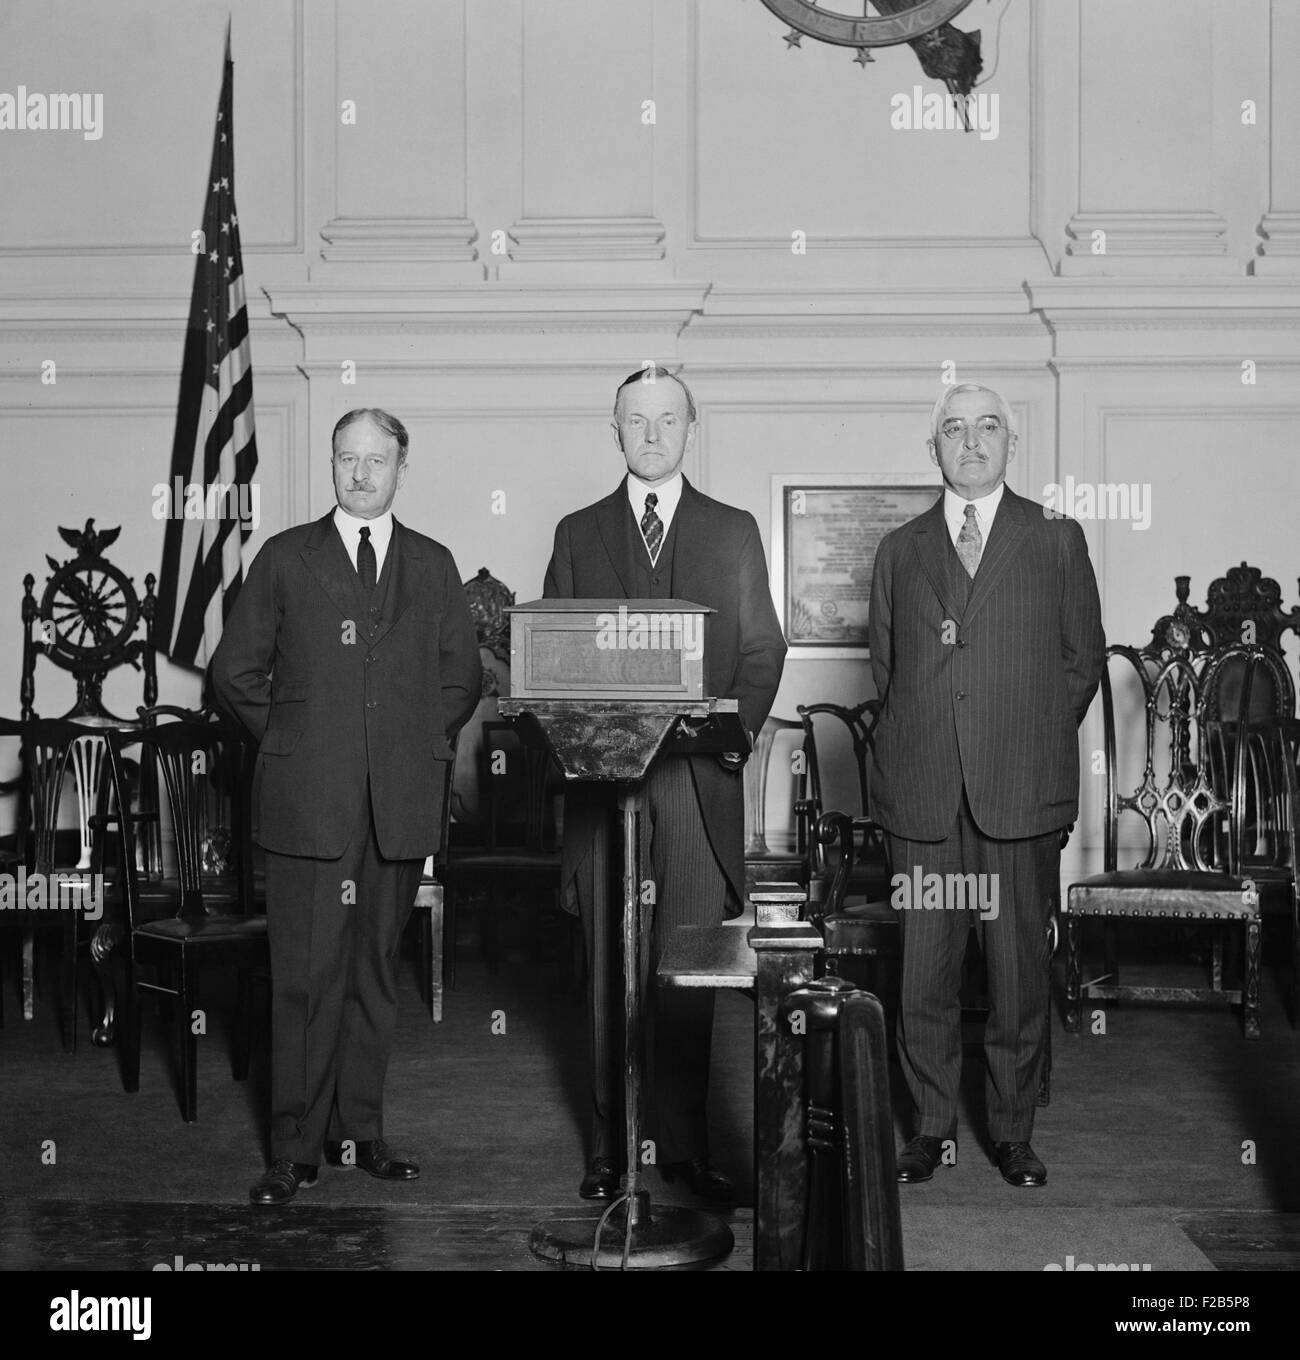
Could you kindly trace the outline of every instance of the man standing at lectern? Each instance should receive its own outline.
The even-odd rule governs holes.
[[[273,991],[271,1168],[249,1191],[253,1204],[279,1205],[316,1179],[321,1154],[385,1180],[414,1180],[419,1167],[392,1154],[383,1140],[382,1094],[396,1017],[398,948],[419,884],[424,858],[439,848],[450,742],[480,699],[481,667],[476,636],[456,565],[446,547],[396,522],[390,506],[407,473],[408,434],[401,421],[376,408],[344,414],[333,431],[331,467],[338,506],[319,521],[286,530],[267,541],[253,562],[212,661],[212,681],[219,700],[260,741],[253,794],[257,840],[266,852],[266,894]]]
[[[660,366],[632,374],[617,389],[611,429],[629,473],[610,496],[561,520],[543,590],[546,598],[679,599],[711,607],[704,659],[707,696],[736,699],[745,729],[755,735],[766,719],[780,683],[786,646],[772,603],[763,548],[753,515],[703,496],[680,473],[698,430],[694,400],[685,384]],[[646,1008],[656,1162],[666,1180],[680,1179],[697,1195],[723,1203],[735,1198],[731,1182],[710,1166],[706,1122],[713,994],[709,989],[656,989],[653,980],[668,933],[676,925],[715,925],[741,912],[744,896],[742,754],[660,758],[646,777],[642,823],[655,889]],[[582,917],[587,953],[593,1120],[588,1165],[578,1193],[586,1199],[612,1198],[623,1163],[620,906],[609,890],[612,800],[607,785],[577,785],[566,796],[562,877],[565,906]]]
[[[951,388],[933,408],[929,448],[946,486],[934,507],[885,536],[875,558],[869,626],[871,665],[883,709],[874,737],[872,814],[887,829],[895,884],[963,884],[940,902],[895,887],[903,945],[898,1054],[917,1110],[917,1132],[896,1160],[899,1181],[928,1181],[942,1158],[943,1143],[956,1137],[962,1050],[959,991],[966,944],[978,902],[990,1008],[985,1033],[987,1116],[998,1168],[1008,1184],[1043,1186],[1047,1171],[1029,1144],[1049,1016],[1049,918],[1059,891],[1060,835],[1077,816],[1079,777],[1077,729],[1100,682],[1105,646],[1096,584],[1081,526],[1013,493],[1003,480],[1017,443],[1007,402],[993,390],[969,384]]]

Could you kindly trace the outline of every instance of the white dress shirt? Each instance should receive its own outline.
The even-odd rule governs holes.
[[[629,471],[627,479],[627,494],[635,521],[639,527],[645,511],[645,498],[648,493],[655,493],[658,498],[656,512],[663,525],[664,535],[666,539],[682,493],[683,479],[680,471],[667,481],[656,486],[644,482]]]
[[[944,515],[952,544],[956,547],[959,535],[965,521],[965,509],[968,504],[974,504],[976,512],[975,518],[981,535],[981,545],[987,546],[989,536],[1003,493],[1005,484],[1000,482],[994,490],[984,497],[969,502],[945,486],[944,497]]]
[[[340,506],[335,506],[334,523],[354,568],[356,570],[361,528],[368,526],[371,530],[370,541],[376,554],[376,582],[382,572],[393,530],[393,516],[391,510],[373,519],[365,519],[351,515]]]

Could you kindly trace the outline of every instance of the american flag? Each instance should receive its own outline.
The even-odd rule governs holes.
[[[204,668],[211,657],[243,579],[242,547],[253,526],[239,515],[253,501],[248,492],[257,464],[249,333],[234,188],[233,121],[233,68],[228,27],[222,86],[217,114],[202,233],[193,240],[196,260],[168,488],[170,498],[155,626],[156,646],[178,663]],[[202,497],[204,517],[184,518],[176,493],[187,491],[195,507]]]

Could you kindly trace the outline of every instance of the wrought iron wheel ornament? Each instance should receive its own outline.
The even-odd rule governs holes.
[[[36,579],[28,573],[23,582],[24,659],[20,699],[24,718],[34,715],[34,671],[36,656],[42,655],[77,678],[77,703],[66,716],[96,722],[118,721],[102,706],[102,683],[107,673],[124,663],[145,672],[145,705],[156,703],[156,678],[152,645],[152,622],[156,605],[154,574],[147,575],[145,598],[138,596],[131,577],[102,555],[117,539],[121,528],[96,531],[91,518],[82,530],[60,527],[60,536],[77,554],[63,564],[47,554],[46,561],[52,571],[38,602],[33,593]]]
[[[91,519],[82,533],[60,528],[60,535],[78,551],[76,557],[61,565],[49,555],[46,560],[52,571],[39,605],[40,618],[53,625],[45,648],[53,660],[57,654],[68,662],[100,662],[122,647],[132,634],[139,619],[140,605],[129,577],[115,565],[102,557],[102,550],[118,538],[120,527],[96,533]]]
[[[911,44],[927,77],[943,81],[954,98],[969,95],[982,68],[979,31],[967,33],[953,27],[950,21],[970,4],[970,0],[873,0],[870,6],[862,2],[862,15],[838,13],[807,0],[762,0],[766,8],[792,26],[784,36],[788,47],[799,47],[804,36],[835,45],[857,48],[854,61],[863,66],[873,61],[872,48]],[[869,15],[868,8],[878,11],[876,16]]]

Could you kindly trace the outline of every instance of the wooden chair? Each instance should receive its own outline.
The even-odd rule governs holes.
[[[890,973],[883,973],[878,966],[868,965],[868,974],[859,980],[872,991],[889,999],[891,1011],[896,1004],[898,979],[893,976],[900,953],[899,913],[891,903],[889,889],[854,900],[850,892],[858,838],[857,820],[844,812],[836,810],[822,813],[814,827],[811,840],[817,854],[833,867],[822,894],[810,892],[807,918],[822,932],[825,958],[838,960],[841,971],[844,961],[855,958],[886,961]],[[814,877],[813,888],[818,888],[822,881]]]
[[[1291,1021],[1293,1029],[1300,1025],[1300,873],[1297,856],[1300,851],[1300,720],[1293,718],[1273,718],[1255,728],[1265,754],[1261,764],[1275,772],[1268,777],[1273,813],[1269,820],[1272,835],[1279,843],[1270,858],[1287,860],[1290,866],[1289,893],[1291,940]]]
[[[423,998],[435,1023],[441,1023],[446,982],[446,892],[443,880],[447,858],[455,765],[454,760],[445,761],[440,848],[427,864],[418,889],[413,911],[420,921],[420,979]],[[459,732],[450,742],[454,754],[458,747]]]
[[[898,1011],[900,936],[898,913],[891,904],[891,870],[884,831],[870,816],[868,774],[873,735],[882,708],[879,700],[871,699],[850,707],[827,702],[798,706],[808,770],[808,806],[814,829],[809,837],[811,869],[809,917],[823,933],[826,958],[881,998],[892,1018]],[[848,735],[856,786],[845,807],[838,797],[832,807],[828,772],[831,753]]]
[[[744,822],[746,891],[771,882],[808,882],[809,872],[806,795],[806,762],[799,742],[791,749],[789,830],[782,834],[784,843],[778,844],[776,834],[769,835],[767,824],[767,802],[769,781],[773,772],[773,756],[781,733],[800,733],[801,723],[769,715],[755,740],[754,747],[743,769]],[[784,781],[786,777],[783,767],[777,776]]]
[[[123,885],[129,929],[123,1059],[124,1088],[131,1093],[139,1090],[142,992],[152,992],[174,1003],[179,1043],[180,1105],[186,1123],[196,1119],[198,1038],[194,1024],[203,973],[221,969],[234,970],[240,987],[232,1051],[232,1073],[238,1081],[247,1076],[249,1053],[248,1019],[251,972],[270,970],[265,915],[255,911],[252,859],[250,791],[255,750],[250,739],[231,723],[178,720],[134,733],[107,733],[110,770],[116,796]],[[142,770],[152,762],[157,770],[175,839],[175,872],[159,876],[137,853],[137,844],[159,817],[159,810],[140,807],[126,776],[125,758],[128,750],[137,749]]]
[[[0,910],[0,926],[22,932],[23,1012],[26,1019],[33,1019],[36,933],[58,933],[62,941],[59,992],[64,1051],[75,1052],[78,1008],[77,957],[79,944],[88,940],[95,922],[103,916],[105,901],[102,843],[92,829],[106,793],[104,774],[105,731],[62,719],[31,719],[21,721],[0,719],[0,737],[16,737],[20,743],[21,779],[27,792],[25,825],[20,825],[16,847],[0,854],[0,870],[12,877],[16,894],[20,874],[26,877],[25,897],[39,887],[47,904],[42,910]],[[60,831],[59,819],[68,773],[73,773],[77,811],[76,830]],[[0,970],[0,1019],[3,1023],[3,974]]]
[[[1246,890],[1259,893],[1261,916],[1274,901],[1288,918],[1290,979],[1290,1016],[1293,1029],[1300,1023],[1300,893],[1297,889],[1296,850],[1300,810],[1295,796],[1300,779],[1300,720],[1266,713],[1263,717],[1212,724],[1211,735],[1215,740],[1215,764],[1233,780],[1237,779],[1238,742],[1242,742],[1245,790],[1236,830],[1235,863]]]
[[[1198,649],[1185,631],[1157,626],[1151,643],[1142,649],[1112,644],[1102,682],[1106,789],[1104,872],[1069,886],[1063,911],[1067,939],[1066,1030],[1078,1033],[1084,999],[1240,1003],[1245,1037],[1259,1038],[1260,892],[1242,871],[1240,834],[1246,806],[1249,740],[1231,739],[1232,773],[1228,788],[1215,778],[1214,751],[1226,749],[1221,725],[1251,711],[1257,671],[1272,674],[1275,695],[1283,694],[1276,655],[1257,647],[1232,646],[1209,651]],[[1213,930],[1210,987],[1120,985],[1115,928],[1128,920],[1173,926],[1205,921]],[[1130,794],[1121,792],[1120,746],[1109,662],[1120,657],[1138,678],[1143,736],[1135,754],[1140,775]],[[1092,917],[1104,918],[1109,928],[1102,976],[1083,980],[1083,924]],[[1121,819],[1135,816],[1145,832],[1146,845],[1133,869],[1119,869]],[[1238,926],[1242,943],[1242,980],[1239,988],[1223,988],[1224,930]],[[1223,713],[1224,675],[1246,667],[1236,716]]]
[[[475,886],[485,891],[479,917],[482,952],[490,973],[496,973],[500,964],[499,919],[504,884],[524,882],[559,900],[561,857],[550,815],[553,781],[550,751],[529,729],[502,720],[482,723],[483,740],[480,777],[484,798],[483,842],[476,844],[457,843],[452,827],[430,878],[422,882],[416,905],[421,912],[421,954],[426,996],[435,1023],[441,1019],[444,988],[455,988],[457,916]]]
[[[103,1005],[102,1017],[91,1033],[95,1046],[110,1047],[116,1044],[120,969],[119,949],[128,934],[124,893],[114,893],[109,909],[91,941],[90,954]],[[161,818],[153,816],[139,823],[135,847],[138,872],[146,882],[162,876]],[[138,705],[136,723],[127,727],[153,728],[160,722],[173,719],[201,723],[225,721],[219,711],[207,705],[195,709],[173,704]],[[128,773],[134,775],[133,792],[137,806],[157,814],[160,804],[156,762],[147,759],[142,766],[128,761]],[[103,836],[106,848],[120,846],[115,805],[91,819],[96,835]],[[264,871],[254,846],[255,895],[259,911],[265,908]]]
[[[1175,582],[1179,604],[1169,622],[1190,624],[1194,639],[1199,632],[1199,650],[1212,653],[1239,646],[1256,646],[1269,656],[1268,664],[1255,671],[1252,706],[1256,717],[1266,715],[1295,716],[1296,684],[1282,653],[1282,635],[1288,631],[1300,633],[1300,605],[1285,612],[1281,607],[1281,591],[1277,581],[1263,576],[1260,570],[1243,562],[1209,584],[1205,610],[1194,610],[1186,605],[1190,578],[1178,576]],[[1231,662],[1223,668],[1216,683],[1223,697],[1222,711],[1230,717],[1244,678],[1245,662]],[[1211,699],[1210,717],[1219,717],[1215,699]]]
[[[809,816],[811,823],[831,809],[849,812],[854,838],[853,862],[845,892],[849,898],[888,895],[890,878],[889,858],[884,831],[871,817],[868,789],[869,767],[873,736],[882,706],[880,701],[872,698],[850,708],[829,702],[797,706],[805,733],[804,748],[807,765]],[[828,778],[829,755],[837,738],[843,739],[842,726],[850,741],[857,784],[856,809],[848,798],[830,799]],[[834,844],[823,844],[812,838],[811,877],[827,880],[834,875],[839,852]]]

